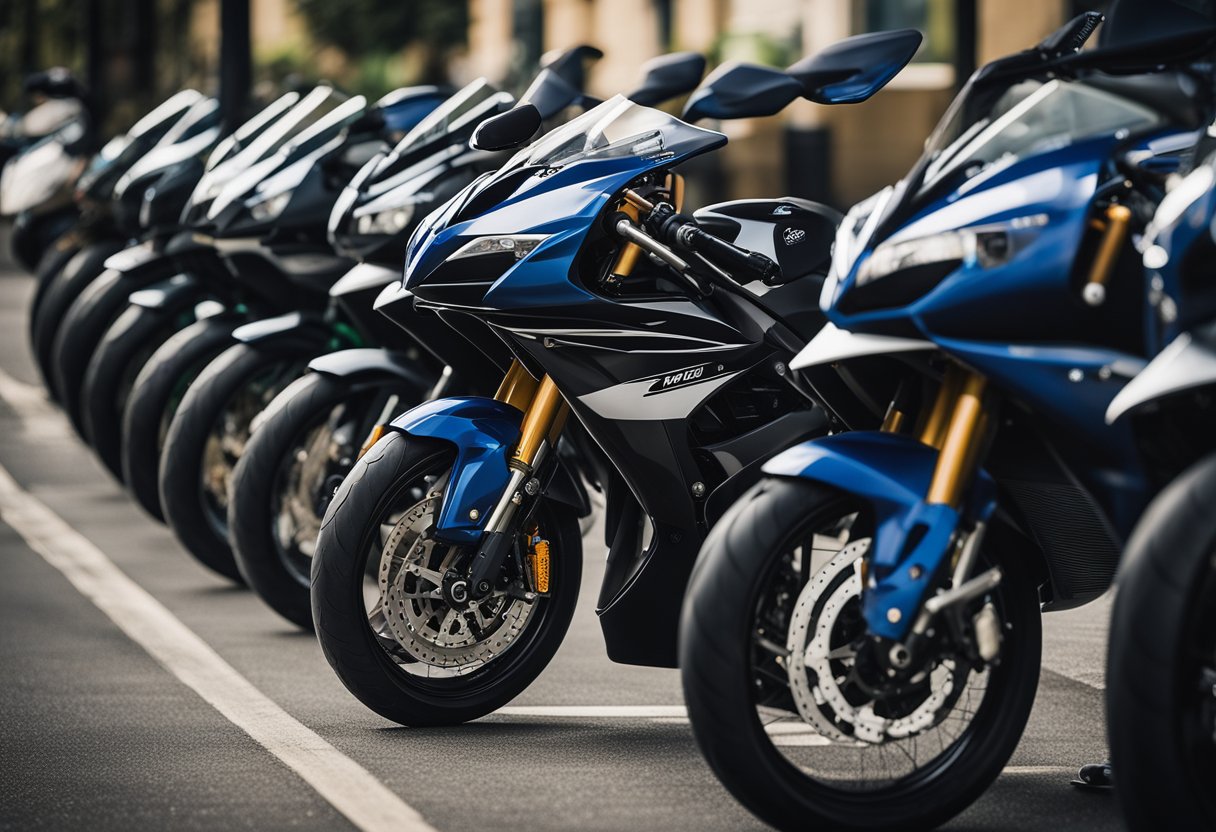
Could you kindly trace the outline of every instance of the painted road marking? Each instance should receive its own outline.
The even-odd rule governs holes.
[[[0,517],[124,632],[184,684],[293,771],[356,827],[367,832],[436,832],[419,814],[366,770],[267,698],[149,593],[128,577],[101,551],[34,496],[23,490],[5,469],[0,466]]]

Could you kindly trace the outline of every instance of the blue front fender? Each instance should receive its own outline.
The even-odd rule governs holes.
[[[870,579],[863,596],[863,612],[871,633],[895,640],[902,640],[915,620],[927,590],[943,568],[949,568],[950,543],[961,517],[954,507],[924,502],[938,457],[938,451],[907,436],[871,431],[859,431],[820,438],[792,447],[770,460],[762,469],[767,475],[803,478],[831,486],[868,502],[873,509],[874,535],[868,555]],[[996,487],[990,476],[980,470],[965,511],[971,520],[986,520],[995,507]]]
[[[443,440],[455,445],[456,456],[435,529],[435,536],[441,540],[458,545],[476,545],[495,504],[506,488],[510,477],[507,460],[518,441],[523,413],[514,407],[490,398],[476,397],[453,397],[426,402],[399,416],[390,423],[389,428],[415,436]],[[470,520],[469,511],[477,508],[478,520]]]

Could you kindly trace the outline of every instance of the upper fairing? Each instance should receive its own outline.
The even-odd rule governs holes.
[[[508,278],[525,263],[569,262],[607,202],[634,179],[650,171],[670,167],[690,157],[722,145],[727,139],[721,134],[688,125],[664,113],[635,105],[618,96],[578,117],[521,152],[497,172],[478,179],[423,222],[408,245],[405,284],[412,289],[425,281],[427,276],[461,246],[474,238],[490,235],[546,234],[551,236],[527,258],[507,272],[495,285],[492,304],[521,302]],[[638,138],[659,135],[659,139],[638,152],[602,153],[596,151],[560,155],[571,146],[562,139],[576,140],[597,124],[622,112],[645,115]],[[541,280],[557,292],[555,302],[578,288],[568,282],[564,269],[553,283],[567,282],[563,288]],[[483,207],[475,205],[479,196],[493,190],[495,198]],[[518,289],[523,294],[541,289],[531,281]],[[625,136],[602,148],[628,143],[630,136]]]

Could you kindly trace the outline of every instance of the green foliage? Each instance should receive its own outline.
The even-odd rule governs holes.
[[[296,6],[307,22],[312,36],[316,42],[334,46],[356,60],[371,53],[389,54],[419,43],[428,44],[431,48],[442,49],[464,43],[468,24],[467,3],[457,0],[296,0]]]

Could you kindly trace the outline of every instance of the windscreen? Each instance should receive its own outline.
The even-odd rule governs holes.
[[[984,84],[969,83],[956,99],[926,143],[924,153],[909,175],[901,202],[904,212],[915,209],[930,192],[936,192],[945,182],[952,189],[996,165],[1004,166],[1094,136],[1149,129],[1165,120],[1151,108],[1076,80],[1054,79],[1027,79],[997,88]]]
[[[426,116],[398,143],[393,152],[401,157],[412,150],[427,144],[464,126],[470,117],[478,117],[488,103],[500,98],[503,94],[483,78],[479,78],[462,89]]]
[[[503,172],[529,166],[560,168],[591,157],[633,156],[653,158],[665,153],[678,141],[684,142],[702,135],[707,147],[722,141],[720,134],[693,127],[664,112],[636,104],[619,94],[544,136],[535,143],[517,153],[504,167]]]

